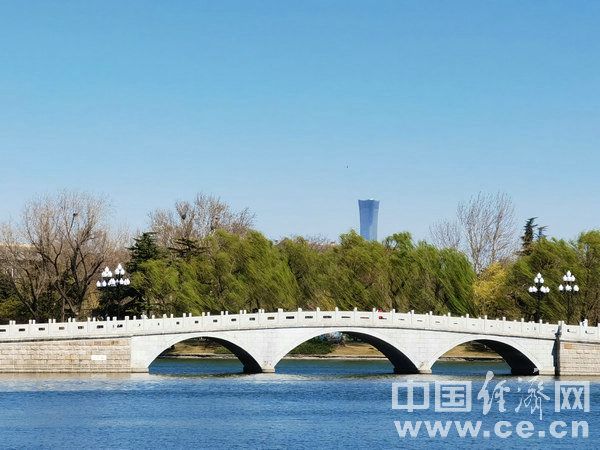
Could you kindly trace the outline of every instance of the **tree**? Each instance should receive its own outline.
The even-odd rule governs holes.
[[[474,284],[474,300],[478,314],[497,318],[504,317],[516,318],[521,316],[518,310],[508,296],[507,273],[506,267],[499,263],[492,263],[478,276]]]
[[[248,291],[246,304],[252,307],[274,310],[281,308],[293,309],[297,307],[299,295],[298,287],[282,253],[273,247],[272,243],[257,231],[250,231],[242,238],[234,234],[241,244],[238,251],[231,255],[238,268],[236,278],[245,283]],[[216,237],[220,238],[225,235],[221,231]],[[223,249],[223,242],[219,245]]]
[[[129,254],[129,260],[126,265],[127,270],[132,278],[137,272],[145,270],[144,263],[161,259],[165,253],[156,245],[155,232],[144,232],[134,240],[134,244],[128,248]],[[140,288],[136,289],[131,285],[128,290],[132,300],[127,304],[126,313],[136,315],[145,312],[149,312],[148,303],[144,290]],[[113,303],[112,295],[105,291],[102,297],[102,302],[101,310],[107,310],[106,306]],[[143,284],[138,283],[138,287]]]
[[[547,237],[545,233],[548,227],[546,226],[538,226],[537,229],[537,240],[543,239],[543,238]]]
[[[577,277],[576,283],[580,286],[580,293],[573,298],[575,317],[579,317],[579,320],[588,319],[590,324],[596,324],[600,322],[600,230],[594,230],[587,232],[581,233],[574,245],[577,257],[578,267],[574,266],[569,268]]]
[[[419,242],[406,256],[403,262],[397,259],[395,263],[404,265],[404,282],[400,295],[405,299],[406,309],[413,309],[420,312],[432,311],[438,314],[444,314],[448,312],[455,314],[474,313],[472,288],[475,277],[473,269],[465,255],[453,248],[439,249],[424,242]]]
[[[407,282],[413,274],[411,256],[414,252],[415,247],[413,243],[411,234],[407,232],[402,233],[397,233],[385,238],[383,244],[390,262],[390,268],[389,272],[390,280],[390,291],[392,308],[400,311],[409,309],[410,300],[406,297],[405,293]]]
[[[330,275],[332,259],[325,254],[331,248],[331,244],[327,244],[318,241],[305,239],[301,237],[285,238],[277,248],[283,254],[300,292],[300,296],[297,306],[306,309],[336,307],[327,288],[327,279]]]
[[[204,251],[185,258],[165,258],[151,259],[140,263],[132,276],[132,286],[144,300],[144,308],[153,312],[179,314],[183,312],[200,313],[204,311],[217,312],[223,310],[237,311],[243,309],[263,308],[269,310],[280,308],[291,309],[297,307],[300,294],[297,285],[285,259],[285,255],[261,234],[255,231],[249,231],[244,237],[218,229],[214,234],[206,238]]]
[[[217,197],[198,194],[193,202],[182,201],[176,202],[174,210],[156,210],[150,214],[150,226],[155,235],[157,244],[162,248],[181,249],[183,244],[184,249],[194,242],[205,238],[213,233],[217,228],[234,234],[245,235],[253,227],[254,215],[246,208],[238,212],[232,210],[231,207]]]
[[[429,228],[430,234],[433,244],[440,248],[449,248],[460,249],[463,240],[461,227],[457,221],[444,220],[434,224]]]
[[[152,312],[159,314],[164,314],[188,312],[188,308],[181,304],[178,294],[180,283],[178,268],[164,259],[154,259],[140,263],[136,272],[131,274],[131,285],[142,297],[145,303],[142,308],[150,314]]]
[[[487,194],[479,193],[476,197],[472,197],[468,202],[459,202],[457,209],[457,218],[456,222],[448,221],[443,221],[436,224],[429,229],[433,241],[439,248],[453,248],[462,250],[467,254],[476,272],[479,273],[489,265],[495,262],[507,262],[515,252],[514,207],[510,198],[505,193]]]
[[[564,240],[544,238],[533,243],[530,254],[522,256],[506,268],[506,295],[508,302],[512,304],[517,317],[511,317],[517,320],[519,315],[527,320],[534,320],[537,309],[537,298],[528,294],[528,287],[533,284],[533,280],[537,273],[541,273],[545,280],[545,285],[550,288],[549,294],[545,295],[541,302],[541,314],[544,321],[553,322],[566,319],[566,307],[565,300],[558,290],[558,285],[567,270],[571,270],[576,273],[579,279],[584,276],[583,270],[579,264],[576,252],[572,243]]]
[[[473,264],[476,273],[480,273],[485,267],[494,262],[504,261],[510,257],[514,251],[514,207],[509,197],[505,194],[479,194],[467,203],[460,203],[457,210],[457,215],[464,232],[467,244],[467,252]]]
[[[530,255],[532,251],[533,247],[534,239],[534,228],[538,225],[534,223],[536,217],[532,217],[527,220],[524,229],[524,233],[521,237],[521,250],[520,255]]]
[[[42,303],[50,298],[49,292],[52,287],[53,280],[51,267],[47,260],[41,257],[33,245],[23,243],[20,229],[11,224],[3,224],[0,230],[0,237],[2,244],[0,248],[0,259],[5,281],[10,285],[12,292],[29,312],[31,318],[40,321],[43,317],[43,310],[48,308],[47,304],[45,309]]]
[[[351,232],[340,236],[340,245],[333,248],[331,253],[332,261],[331,271],[327,281],[329,285],[329,289],[336,305],[344,309],[361,308],[369,310],[373,308],[391,308],[391,301],[389,285],[390,280],[389,273],[389,262],[382,244],[376,241],[367,241],[352,230]]]
[[[41,296],[51,290],[58,297],[60,305],[60,317],[63,321],[67,312],[74,317],[79,317],[84,303],[88,297],[90,286],[97,276],[98,270],[109,256],[115,253],[116,245],[109,237],[105,222],[106,204],[100,199],[84,193],[64,191],[53,197],[49,196],[33,200],[26,204],[23,210],[20,223],[16,226],[5,225],[2,230],[3,257],[6,271],[10,274],[14,288],[22,302],[26,305],[34,318],[40,318],[39,305]]]
[[[11,278],[7,273],[0,273],[0,323],[7,323],[11,320],[15,320],[22,322],[33,316],[27,307],[18,297],[17,293],[14,288]]]
[[[140,264],[149,260],[158,259],[162,256],[162,252],[156,242],[156,233],[152,232],[143,232],[140,236],[134,239],[134,244],[128,248],[129,252],[129,260],[127,264],[127,268],[130,273],[137,271]]]

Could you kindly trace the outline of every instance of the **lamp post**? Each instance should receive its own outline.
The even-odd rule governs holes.
[[[575,276],[569,271],[563,276],[563,281],[566,285],[560,284],[559,287],[559,292],[564,293],[567,299],[567,324],[571,323],[570,322],[571,316],[571,300],[573,295],[578,293],[579,289],[578,285],[574,284],[575,280]]]
[[[118,264],[113,277],[113,272],[111,272],[108,266],[104,269],[101,275],[103,279],[102,281],[97,281],[96,285],[98,289],[116,288],[117,294],[117,318],[121,317],[120,316],[121,292],[121,287],[130,285],[130,280],[125,277],[125,271],[121,264]]]
[[[535,317],[535,321],[539,323],[541,316],[541,301],[542,297],[550,292],[550,290],[547,286],[543,286],[544,280],[540,272],[534,279],[534,286],[530,286],[528,290],[531,295],[537,297],[537,308]]]

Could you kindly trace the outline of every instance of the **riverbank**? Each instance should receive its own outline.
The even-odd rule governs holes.
[[[304,354],[288,354],[283,359],[326,359],[349,360],[386,360],[385,356],[368,343],[351,341],[343,344],[332,344],[329,352],[317,354],[308,353]],[[176,345],[171,349],[160,356],[166,358],[197,359],[235,359],[236,357],[223,347],[208,341],[186,341]],[[502,359],[499,355],[480,344],[466,344],[454,348],[442,356],[439,360],[448,361],[481,361]]]
[[[344,355],[291,355],[287,354],[283,359],[288,360],[317,360],[321,359],[344,360],[360,360],[369,361],[383,360],[387,359],[384,355],[378,356]],[[224,354],[206,353],[202,354],[194,353],[170,353],[161,355],[161,358],[176,359],[236,359],[237,357],[231,354]],[[496,361],[500,359],[500,357],[486,356],[471,356],[465,357],[443,356],[438,359],[441,361]]]

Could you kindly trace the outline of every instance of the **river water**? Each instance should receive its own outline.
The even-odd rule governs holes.
[[[276,374],[241,374],[241,364],[234,360],[187,360],[159,359],[152,364],[149,374],[103,375],[0,375],[0,448],[383,448],[396,447],[419,448],[562,448],[566,446],[599,448],[600,384],[598,380],[590,380],[589,413],[578,409],[577,392],[583,408],[585,391],[576,386],[570,390],[569,409],[560,401],[561,411],[555,412],[555,378],[507,377],[508,369],[504,363],[484,362],[474,363],[440,362],[435,365],[433,375],[393,375],[388,361],[284,360],[278,365]],[[428,384],[430,404],[427,409],[392,409],[392,383],[410,381]],[[455,392],[447,386],[471,384],[471,412],[435,412],[435,381],[442,393]],[[424,422],[482,421],[479,436],[460,438],[453,427],[446,437],[428,438]],[[394,422],[423,422],[419,437],[400,437]],[[589,438],[571,437],[571,421],[586,421],[589,429]],[[530,421],[536,432],[529,438],[517,436],[516,429],[520,421]],[[398,395],[397,406],[409,405],[407,385],[396,386]],[[413,388],[413,405],[424,407],[424,387]],[[550,436],[548,430],[553,421],[562,421],[554,431],[568,430],[568,434],[561,439]],[[485,391],[492,400],[488,413],[484,415]],[[494,375],[483,390],[486,373],[490,368]],[[539,408],[531,412],[536,397],[543,413],[540,420]],[[589,379],[560,379],[566,383],[579,383]],[[498,422],[502,422],[499,436],[492,431]],[[487,438],[481,435],[483,429],[492,430]],[[500,399],[504,399],[504,412],[499,411]],[[441,406],[451,398],[440,396]],[[495,399],[494,388],[504,394]],[[545,430],[546,436],[539,437],[539,430]]]

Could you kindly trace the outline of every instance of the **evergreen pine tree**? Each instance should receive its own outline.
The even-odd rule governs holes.
[[[155,239],[156,232],[144,232],[142,235],[134,239],[135,242],[133,246],[128,248],[130,252],[130,260],[127,265],[127,268],[130,273],[136,272],[141,263],[154,259],[158,259],[161,255],[161,251],[158,246]]]
[[[538,225],[534,223],[536,217],[528,219],[524,227],[524,234],[521,238],[522,242],[522,248],[520,252],[521,255],[529,255],[532,253],[534,238],[534,228]]]

